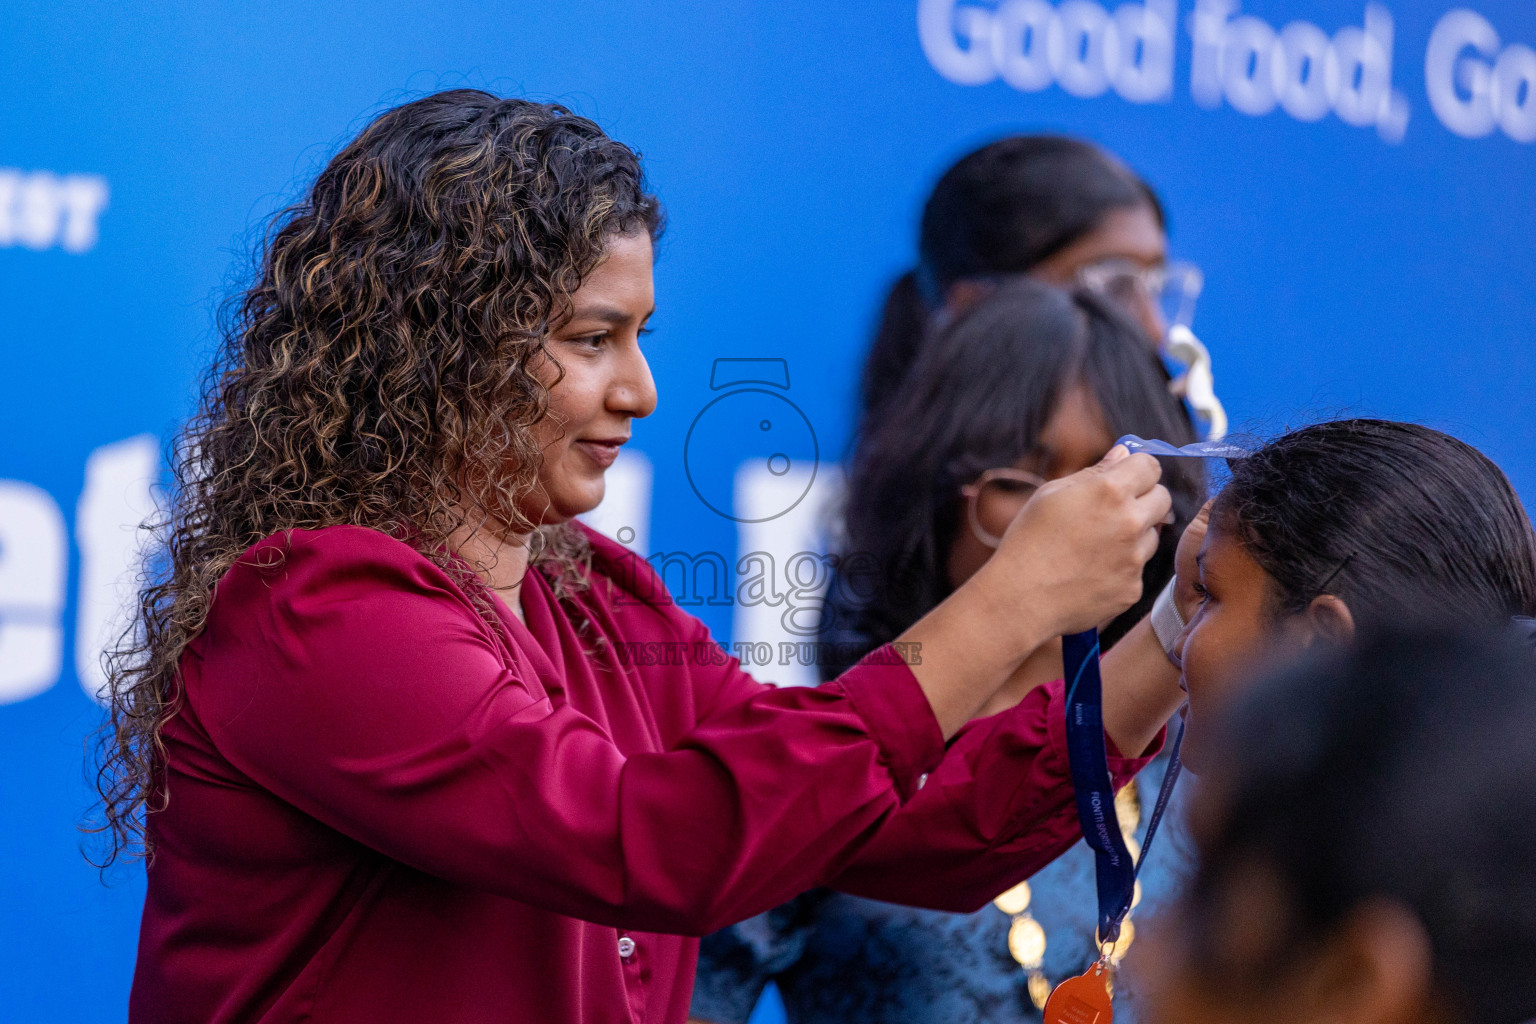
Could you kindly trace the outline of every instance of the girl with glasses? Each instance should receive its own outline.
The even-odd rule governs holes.
[[[1194,433],[1182,405],[1170,395],[1165,369],[1130,317],[1095,293],[1064,291],[1025,276],[999,286],[925,346],[873,431],[862,438],[851,462],[838,588],[824,611],[822,639],[853,657],[899,634],[989,562],[1003,533],[1041,485],[1097,462],[1123,432],[1191,442]],[[1095,960],[1093,861],[1081,843],[994,905],[968,915],[921,910],[821,889],[704,940],[692,1008],[694,1019],[722,1024],[745,1022],[768,980],[776,981],[792,1024],[930,1022],[1034,1022],[1051,985]],[[1123,637],[1171,576],[1178,532],[1201,506],[1203,479],[1195,460],[1165,460],[1164,479],[1174,496],[1174,522],[1144,573],[1144,602],[1103,625],[1106,644]],[[979,714],[988,716],[1042,696],[1043,685],[1062,676],[1059,640],[1037,648]],[[1144,878],[1147,906],[1156,905],[1182,863],[1175,836],[1166,833]],[[1163,771],[1159,760],[1128,791],[1122,822],[1129,822],[1137,795],[1148,813]]]
[[[1090,143],[1060,135],[1008,136],[966,155],[940,176],[921,214],[917,265],[891,285],[866,363],[861,392],[862,416],[873,417],[911,367],[925,338],[1010,277],[1025,275],[1060,286],[1088,288],[1118,305],[1139,325],[1149,344],[1156,345],[1175,321],[1188,326],[1204,281],[1197,266],[1169,262],[1165,212],[1152,188],[1113,155]]]

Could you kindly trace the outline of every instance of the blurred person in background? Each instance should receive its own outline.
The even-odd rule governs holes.
[[[881,412],[898,391],[926,342],[1005,281],[1022,276],[1059,286],[1095,292],[1123,310],[1142,329],[1144,344],[1155,349],[1170,321],[1189,323],[1204,278],[1192,264],[1167,262],[1166,211],[1152,188],[1112,154],[1086,141],[1054,135],[1020,135],[997,140],[961,158],[940,177],[924,207],[920,220],[917,267],[898,278],[888,293],[862,372],[855,449],[879,430]],[[847,631],[857,612],[846,605],[850,591],[835,578],[829,590],[819,638],[833,654],[818,665],[825,680],[852,662],[834,652],[858,650],[864,637]],[[1134,623],[1150,609],[1158,591],[1147,589],[1126,620]],[[1178,533],[1165,532],[1162,559],[1169,562]]]
[[[1536,680],[1536,658],[1509,630],[1448,629],[1434,601],[1420,609],[1433,617],[1372,621],[1352,645],[1326,649],[1300,665],[1251,685],[1204,721],[1204,769],[1192,816],[1199,853],[1199,871],[1174,912],[1155,922],[1153,937],[1130,954],[1149,991],[1148,1019],[1158,1024],[1520,1024],[1536,1020]]]
[[[849,662],[901,633],[987,562],[1004,530],[1042,484],[1093,464],[1126,432],[1186,443],[1195,436],[1184,406],[1168,392],[1168,374],[1136,324],[1118,307],[1092,291],[1067,292],[1027,276],[1000,283],[923,347],[874,431],[860,438],[849,476],[842,585],[855,592],[827,606],[851,617],[822,635],[837,635]],[[777,982],[791,1024],[1034,1021],[1052,983],[1083,970],[1094,961],[1095,896],[1092,853],[1081,844],[992,905],[970,915],[921,910],[820,889],[704,940],[691,1013],[699,1021],[735,1024],[746,1020],[769,980]],[[1155,595],[1171,578],[1178,531],[1196,514],[1204,497],[1200,462],[1181,458],[1164,463],[1177,520],[1144,573],[1144,594]],[[979,714],[996,714],[1062,674],[1061,645],[1057,639],[1039,648]],[[1182,868],[1182,853],[1170,827],[1142,879],[1149,908],[1167,896]],[[1139,836],[1140,808],[1150,809],[1167,762],[1160,758],[1122,795],[1122,824]],[[1108,623],[1102,639],[1110,645],[1141,621],[1141,606]]]
[[[1150,186],[1111,154],[1088,142],[1058,135],[1009,136],[966,155],[941,175],[923,209],[919,229],[917,266],[897,279],[888,293],[863,371],[860,395],[861,434],[872,429],[871,420],[914,362],[925,338],[1009,277],[1024,274],[1064,287],[1081,286],[1099,292],[1122,306],[1141,325],[1151,346],[1160,342],[1170,321],[1189,322],[1203,279],[1198,268],[1186,263],[1168,263],[1165,209]]]

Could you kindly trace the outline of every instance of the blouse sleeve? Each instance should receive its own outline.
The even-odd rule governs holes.
[[[856,852],[848,867],[828,883],[832,888],[871,898],[957,912],[973,912],[1060,856],[1081,837],[1066,749],[1064,683],[1059,680],[1034,690],[1012,709],[968,724],[951,742],[948,754],[915,798],[888,818],[875,838]],[[1124,758],[1106,734],[1111,774],[1117,791],[1154,758],[1162,743],[1161,734],[1144,756]]]
[[[700,935],[774,906],[832,874],[943,758],[943,738],[917,684],[903,667],[872,665],[851,671],[836,685],[812,689],[759,688],[714,711],[668,751],[625,755],[595,721],[547,698],[443,573],[405,546],[369,530],[348,529],[323,546],[312,540],[253,550],[273,568],[241,562],[224,577],[197,652],[199,685],[187,692],[211,738],[231,764],[263,788],[359,842],[425,872],[584,920],[652,931]]]
[[[950,742],[947,754],[912,799],[884,820],[876,837],[852,854],[851,860],[823,885],[856,895],[930,909],[970,913],[1058,857],[1081,837],[1066,751],[1064,685],[1060,680],[1031,691],[1020,704],[996,715],[969,723]],[[761,687],[732,661],[699,686],[702,693],[714,692],[717,707],[744,698]],[[920,651],[898,651],[889,645],[878,649],[830,686],[865,677],[873,663],[881,663],[887,680],[912,678],[903,658],[920,656]],[[1118,790],[1157,754],[1162,734],[1142,757],[1124,758],[1106,734],[1112,778]]]

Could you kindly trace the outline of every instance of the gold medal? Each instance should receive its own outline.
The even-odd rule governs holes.
[[[1112,1024],[1113,1016],[1112,1003],[1108,987],[1108,973],[1104,964],[1101,960],[1080,976],[1069,978],[1056,987],[1047,1001],[1043,1014],[1043,1024]]]
[[[1032,896],[1028,881],[1023,881],[994,899],[994,905],[1004,913],[1013,916],[1024,912],[1029,906]]]
[[[1008,944],[1011,955],[1020,966],[1027,970],[1035,970],[1041,965],[1046,947],[1046,935],[1041,925],[1031,917],[1019,917],[1014,920],[1009,932]]]

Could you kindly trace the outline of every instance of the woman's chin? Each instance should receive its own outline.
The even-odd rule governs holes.
[[[570,521],[581,515],[591,512],[601,504],[606,490],[600,476],[595,484],[572,489],[552,500],[542,520],[541,525],[554,525]]]
[[[578,478],[561,480],[557,486],[551,486],[548,480],[541,480],[536,488],[518,501],[519,509],[532,522],[540,527],[564,523],[593,510],[602,502],[606,490],[604,474],[600,472],[588,476],[584,474]]]

